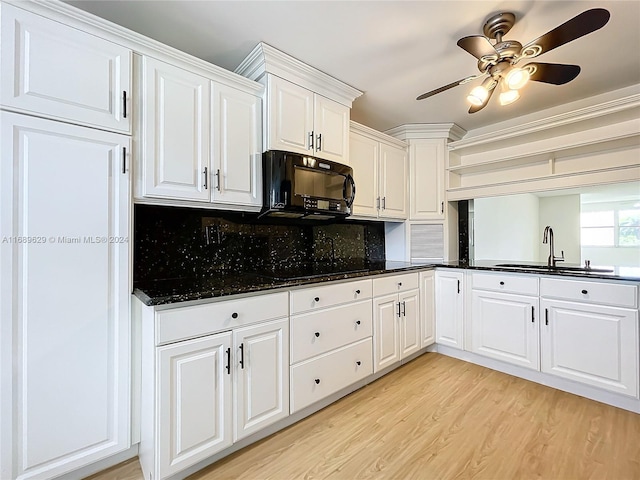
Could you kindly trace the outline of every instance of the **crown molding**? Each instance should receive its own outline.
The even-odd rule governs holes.
[[[441,123],[437,124],[404,124],[385,131],[386,134],[390,135],[403,140],[420,139],[446,139],[450,141],[456,141],[462,139],[467,132],[461,127],[454,123]]]
[[[97,36],[122,46],[140,54],[150,56],[173,64],[188,69],[220,83],[255,94],[261,95],[264,90],[262,85],[249,79],[140,34],[101,18],[58,0],[2,0],[0,5],[5,3]]]
[[[354,100],[364,93],[299,60],[261,41],[234,71],[254,81],[260,81],[265,74],[271,74],[292,82],[351,108]]]
[[[406,148],[408,146],[407,143],[402,140],[364,125],[358,123],[352,120],[350,123],[350,132],[365,136],[377,141],[382,141],[386,143],[394,145],[402,148]]]
[[[551,116],[546,118],[483,134],[453,142],[449,144],[449,150],[456,150],[499,142],[509,139],[538,133],[567,126],[581,122],[608,116],[640,107],[640,94],[634,94],[622,98],[575,110],[565,113]],[[517,123],[517,119],[513,121]]]

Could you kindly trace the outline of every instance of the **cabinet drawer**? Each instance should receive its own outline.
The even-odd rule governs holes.
[[[278,293],[244,298],[188,307],[179,307],[168,310],[161,311],[156,314],[156,344],[158,345],[217,332],[270,319],[288,316],[288,292]]]
[[[291,414],[326,397],[373,373],[372,362],[372,338],[368,338],[291,367]]]
[[[330,285],[322,284],[313,287],[297,290],[291,292],[291,314],[315,310],[342,304],[356,300],[364,300],[372,297],[372,283],[371,279],[357,281],[331,284]]]
[[[538,277],[534,276],[528,276],[504,274],[500,273],[493,274],[477,273],[472,273],[472,285],[473,289],[480,289],[508,293],[537,296],[538,294]]]
[[[295,363],[365,338],[372,336],[372,300],[366,300],[361,302],[325,309],[296,316],[291,318],[291,362]]]
[[[637,304],[638,294],[636,285],[570,280],[546,278],[541,278],[540,289],[543,297],[571,300],[630,308],[636,308]]]
[[[412,274],[406,274],[396,275],[373,279],[373,288],[374,296],[381,296],[419,288],[419,283],[418,278],[419,274],[417,272]]]

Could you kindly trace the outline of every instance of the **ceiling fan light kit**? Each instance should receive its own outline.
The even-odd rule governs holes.
[[[504,12],[491,16],[482,27],[484,35],[476,35],[461,38],[456,44],[478,59],[477,66],[480,73],[449,84],[421,95],[416,100],[421,100],[463,84],[480,77],[487,76],[481,85],[472,89],[466,98],[471,105],[468,113],[474,113],[485,107],[489,101],[496,86],[500,85],[502,91],[499,96],[500,105],[508,105],[521,98],[518,90],[523,88],[530,80],[556,85],[562,85],[575,79],[580,72],[580,67],[576,65],[537,63],[529,63],[521,67],[515,65],[521,60],[535,57],[602,28],[609,21],[610,13],[603,8],[595,8],[583,12],[524,46],[519,42],[502,38],[512,29],[516,19],[514,13]]]

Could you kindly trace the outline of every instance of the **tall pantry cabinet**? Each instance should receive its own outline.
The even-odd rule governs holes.
[[[131,88],[131,50],[116,44],[2,2],[1,152],[0,179],[0,386],[0,479],[39,479],[56,477],[130,448],[130,338],[129,315],[130,155],[131,149],[129,95]]]

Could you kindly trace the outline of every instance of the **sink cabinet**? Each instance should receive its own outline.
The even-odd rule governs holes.
[[[538,278],[534,276],[517,276],[506,274],[489,274],[473,273],[471,277],[472,288],[471,309],[471,351],[483,355],[534,370],[539,370],[539,337]]]

